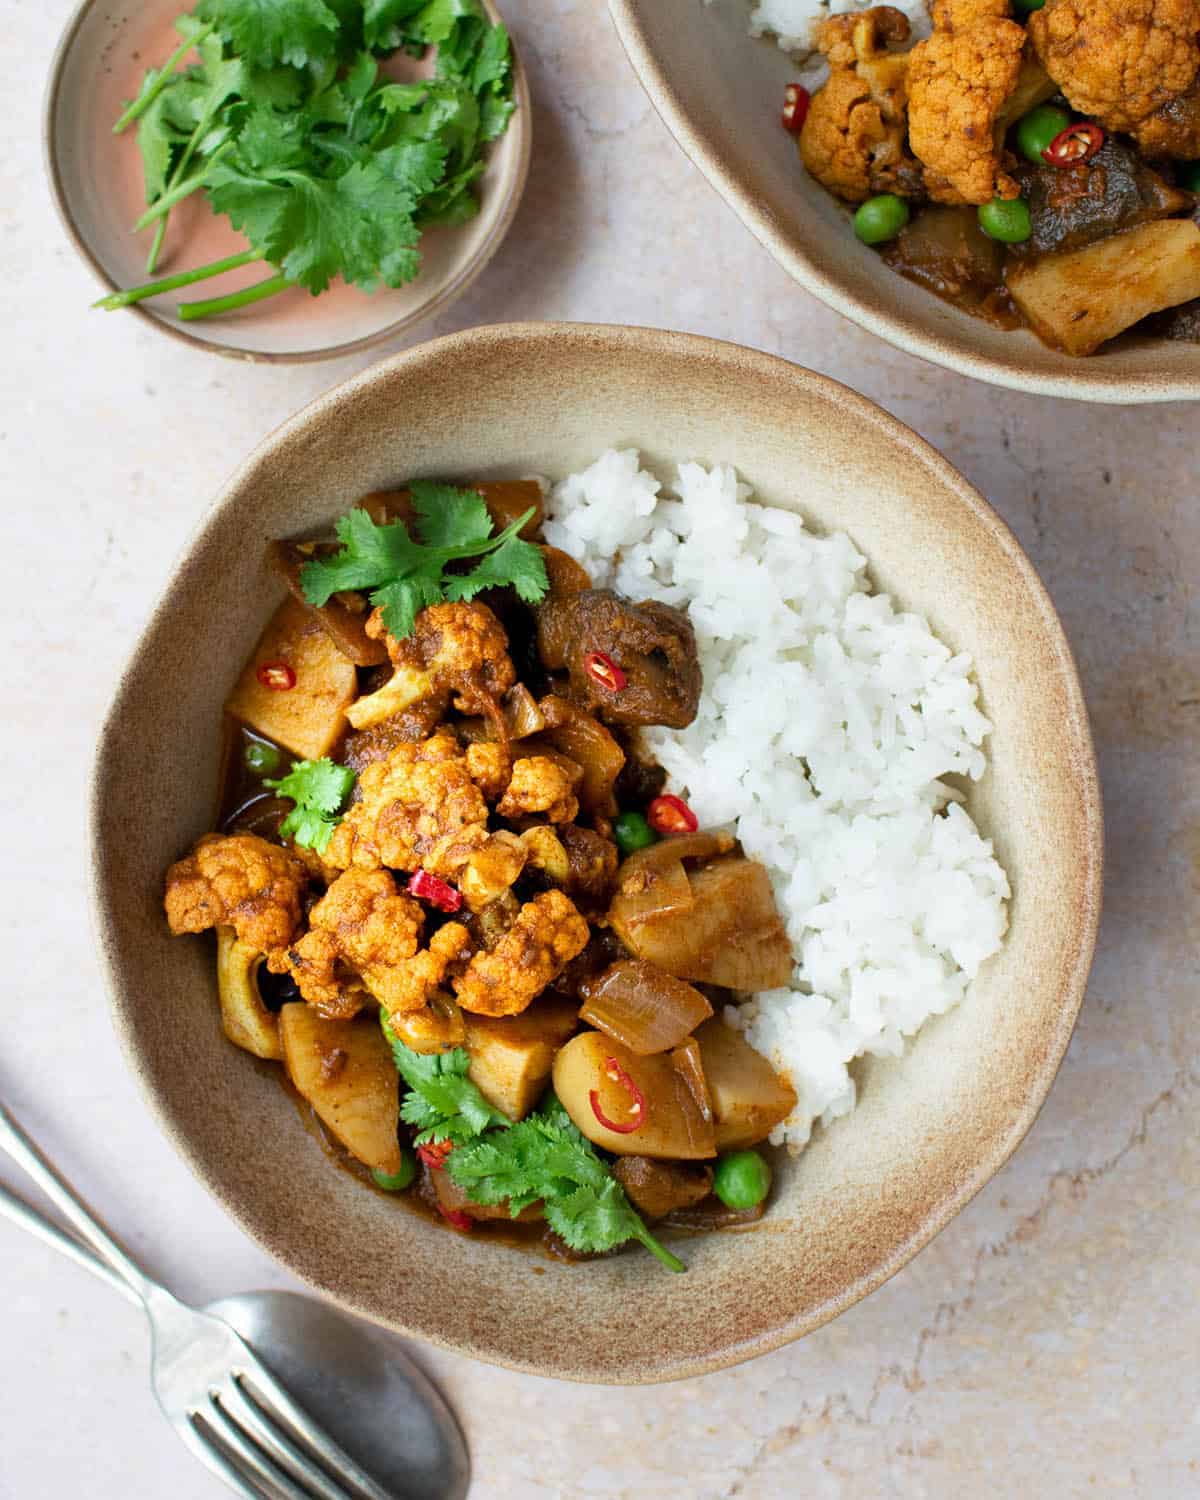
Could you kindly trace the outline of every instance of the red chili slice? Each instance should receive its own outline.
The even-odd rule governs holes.
[[[451,913],[459,911],[464,903],[462,893],[446,882],[422,869],[418,869],[411,877],[407,887],[409,893],[419,899],[427,902],[442,912]]]
[[[698,820],[688,805],[680,798],[671,794],[664,794],[651,802],[647,810],[647,821],[656,832],[667,835],[695,832],[698,828]]]
[[[442,1170],[449,1155],[453,1149],[452,1143],[447,1141],[432,1143],[426,1143],[416,1147],[416,1153],[419,1159],[431,1170]]]
[[[448,1209],[439,1205],[439,1211],[449,1224],[455,1229],[461,1232],[468,1232],[472,1229],[474,1221],[465,1211]]]
[[[631,1120],[627,1122],[619,1122],[609,1119],[601,1109],[598,1090],[590,1090],[589,1101],[595,1117],[602,1126],[619,1134],[632,1134],[644,1124],[647,1117],[646,1101],[643,1094],[635,1082],[613,1057],[605,1058],[605,1073],[608,1078],[622,1087],[630,1095],[629,1109]]]
[[[610,656],[600,652],[590,652],[584,658],[584,668],[590,678],[600,686],[611,692],[620,692],[627,684],[627,678],[624,672]]]
[[[803,86],[798,84],[789,84],[785,90],[785,100],[781,120],[784,129],[794,134],[799,133],[806,120],[811,100],[810,92]]]
[[[270,662],[259,665],[256,674],[258,681],[266,688],[273,691],[289,691],[295,687],[297,679],[294,669],[287,662]]]
[[[1093,159],[1103,146],[1106,137],[1103,128],[1091,122],[1075,122],[1057,135],[1041,154],[1044,161],[1055,167],[1067,167],[1085,163]]]

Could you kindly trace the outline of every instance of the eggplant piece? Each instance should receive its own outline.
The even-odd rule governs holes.
[[[326,1020],[304,1002],[286,1003],[278,1015],[285,1064],[291,1082],[336,1139],[365,1166],[386,1175],[396,1175],[401,1169],[402,1155],[399,1143],[399,1086],[389,1047],[376,1018],[363,1015],[348,1021]]]
[[[1145,324],[1145,331],[1153,336],[1173,341],[1200,343],[1200,298],[1154,316]]]
[[[544,720],[544,727],[539,736],[552,749],[574,761],[583,768],[583,778],[576,792],[582,809],[586,812],[597,812],[609,816],[615,812],[614,785],[625,763],[624,751],[610,731],[593,716],[557,695],[547,695],[537,706]]]
[[[667,1054],[640,1057],[599,1031],[584,1031],[570,1040],[555,1056],[552,1075],[555,1092],[574,1124],[591,1142],[616,1155],[644,1155],[675,1160],[694,1160],[714,1157],[717,1150],[712,1119],[705,1119],[690,1082]]]
[[[762,1142],[794,1110],[798,1098],[790,1083],[734,1029],[717,1016],[701,1025],[696,1035],[713,1109],[716,1146],[719,1151],[742,1149]]]
[[[1171,185],[1130,146],[1109,134],[1099,152],[1089,162],[1067,167],[1026,164],[1015,170],[1024,196],[1029,202],[1032,236],[1022,249],[1037,254],[1080,249],[1122,231],[1189,211],[1195,196]]]
[[[549,1080],[556,1053],[579,1028],[578,1007],[569,1000],[551,995],[539,1000],[518,1016],[494,1017],[465,1014],[466,1046],[471,1059],[468,1075],[488,1101],[514,1122],[524,1118],[536,1105]]]
[[[1169,220],[1143,225],[1080,249],[1047,256],[1009,270],[1009,291],[1029,323],[1047,343],[1061,347],[1069,356],[1085,356],[1150,314],[1200,297],[1200,227],[1190,220]]]
[[[694,632],[686,614],[658,601],[632,602],[609,589],[585,589],[565,594],[550,594],[538,609],[538,650],[547,670],[568,672],[570,698],[612,725],[687,727],[696,717],[702,683]],[[625,683],[617,690],[600,684],[588,671],[587,661],[597,654],[608,657],[622,672]]]
[[[695,1206],[707,1198],[712,1191],[713,1168],[703,1163],[661,1161],[642,1156],[625,1156],[613,1166],[613,1174],[636,1209],[646,1218],[654,1219]]]
[[[975,207],[933,205],[920,209],[882,253],[882,258],[894,271],[954,305],[1006,328],[1019,326],[1004,288],[1005,247],[983,233]]]
[[[776,988],[789,983],[795,961],[765,867],[734,852],[700,853],[699,840],[719,837],[699,834],[666,840],[627,859],[618,872],[617,891],[609,910],[609,922],[630,952],[681,979],[747,992]],[[716,845],[728,849],[732,841],[726,838]]]
[[[276,611],[247,662],[226,705],[227,712],[249,728],[301,758],[315,760],[329,754],[345,729],[347,713],[358,691],[355,665],[338,649],[308,608],[289,597]],[[278,663],[294,674],[294,684],[285,690],[276,690],[259,680],[259,669]]]

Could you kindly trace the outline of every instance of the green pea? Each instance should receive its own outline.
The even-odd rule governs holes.
[[[402,1191],[411,1185],[416,1175],[416,1163],[414,1154],[402,1147],[402,1163],[399,1171],[394,1174],[387,1174],[377,1169],[372,1171],[372,1177],[377,1186],[387,1191],[396,1192]]]
[[[658,836],[641,813],[635,812],[625,812],[618,815],[613,824],[614,838],[621,853],[627,855],[657,842]]]
[[[1200,194],[1200,160],[1182,165],[1179,169],[1178,176],[1179,186],[1190,192]]]
[[[753,1150],[744,1150],[720,1156],[715,1169],[713,1191],[728,1207],[735,1210],[752,1208],[764,1201],[770,1189],[772,1177],[770,1166],[758,1152]]]
[[[895,238],[909,221],[910,213],[907,202],[893,194],[883,194],[869,199],[860,205],[854,216],[853,222],[856,235],[866,245],[882,244]]]
[[[1066,111],[1050,105],[1041,105],[1023,116],[1016,126],[1016,138],[1018,147],[1027,160],[1038,165],[1044,165],[1043,152],[1061,132],[1071,124],[1071,117]]]
[[[256,774],[263,775],[276,771],[280,764],[280,752],[273,746],[265,742],[254,740],[247,743],[243,752],[243,761],[247,769]]]
[[[1028,203],[1022,198],[1010,200],[997,199],[978,208],[978,222],[986,234],[993,239],[1004,243],[1013,244],[1026,242],[1032,234],[1032,224]]]
[[[1046,0],[1015,0],[1014,7],[1018,14],[1030,14],[1044,7]]]

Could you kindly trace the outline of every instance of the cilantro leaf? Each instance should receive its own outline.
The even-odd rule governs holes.
[[[321,0],[200,0],[193,13],[203,21],[212,22],[235,50],[255,66],[269,68],[281,62],[300,68],[335,54],[339,27],[338,16]]]
[[[543,554],[538,547],[511,534],[473,570],[467,575],[448,579],[444,596],[451,601],[469,601],[485,589],[512,586],[522,600],[528,603],[537,603],[545,594],[549,587]]]
[[[571,1121],[552,1091],[536,1112],[520,1122],[500,1130],[489,1130],[478,1140],[457,1146],[446,1162],[446,1171],[474,1202],[492,1204],[507,1200],[513,1217],[534,1202],[542,1202],[547,1222],[571,1247],[582,1252],[602,1253],[636,1238],[672,1271],[683,1271],[683,1264],[653,1237],[598,1153]]]
[[[448,1140],[457,1147],[476,1138],[491,1125],[508,1123],[506,1117],[492,1107],[467,1075],[470,1059],[464,1049],[429,1055],[416,1053],[397,1037],[388,1022],[386,1010],[380,1009],[380,1020],[398,1071],[410,1090],[401,1103],[401,1118],[418,1128],[417,1144]]]
[[[264,784],[296,804],[280,825],[280,836],[323,854],[340,819],[340,811],[355,782],[355,772],[349,767],[338,765],[327,757],[316,761],[298,761],[287,775],[277,780],[265,780]]]
[[[455,547],[476,542],[484,542],[491,537],[492,523],[482,496],[479,492],[418,480],[410,484],[413,507],[419,519],[416,524],[422,543],[430,547]]]
[[[381,608],[386,628],[398,640],[411,634],[418,611],[441,600],[470,600],[484,589],[512,586],[525,602],[538,602],[549,588],[541,549],[518,538],[532,511],[517,519],[497,537],[491,537],[492,522],[479,493],[417,480],[411,486],[419,541],[413,539],[403,521],[379,525],[361,508],[340,519],[336,529],[343,549],[332,557],[311,559],[301,570],[300,581],[306,600],[319,607],[342,590],[368,590],[371,603]],[[472,558],[482,559],[470,573],[449,572],[450,566]]]

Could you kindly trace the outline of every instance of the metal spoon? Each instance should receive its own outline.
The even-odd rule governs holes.
[[[469,1483],[469,1457],[454,1416],[437,1390],[388,1333],[321,1302],[290,1292],[259,1292],[220,1299],[203,1310],[233,1326],[306,1413],[395,1500],[464,1500]],[[0,1184],[0,1213],[75,1261],[140,1306],[144,1303],[133,1286],[77,1239]],[[0,1145],[44,1187],[72,1194],[11,1117],[0,1105]]]

